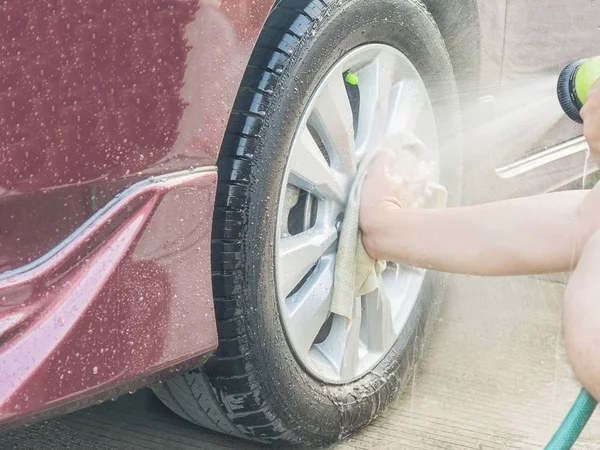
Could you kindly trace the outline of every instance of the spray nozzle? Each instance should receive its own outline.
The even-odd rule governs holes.
[[[563,110],[569,118],[578,123],[583,123],[580,112],[587,99],[587,94],[592,86],[600,77],[600,56],[571,62],[563,69],[558,79],[557,88],[558,99]]]

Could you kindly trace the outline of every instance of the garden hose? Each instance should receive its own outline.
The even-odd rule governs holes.
[[[572,448],[591,416],[597,404],[596,400],[584,389],[582,388],[576,400],[558,429],[544,450],[568,450]]]

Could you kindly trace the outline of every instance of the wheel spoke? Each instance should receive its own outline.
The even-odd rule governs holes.
[[[291,310],[289,311],[290,337],[297,352],[301,358],[306,357],[319,332],[329,315],[330,306],[334,275],[335,257],[321,259],[314,272],[300,290],[287,300]]]
[[[334,71],[329,78],[315,106],[314,112],[310,120],[312,124],[324,143],[333,165],[341,172],[352,176],[355,170],[355,156],[354,135],[353,114],[342,73]]]
[[[422,85],[417,80],[411,79],[405,79],[393,87],[391,93],[390,108],[387,125],[386,134],[387,138],[392,138],[404,132],[413,132],[415,128],[426,101],[426,94]]]
[[[361,316],[361,299],[358,297],[354,299],[354,306],[351,320],[335,314],[332,321],[331,330],[325,341],[316,346],[319,353],[329,364],[342,380],[356,376],[359,358]]]
[[[361,305],[361,299],[356,297],[355,301],[352,320],[349,321],[345,318],[341,318],[344,320],[344,330],[343,337],[344,349],[341,360],[340,367],[340,378],[351,378],[356,376],[358,367],[359,358],[360,332],[362,318]]]
[[[292,151],[290,159],[290,172],[289,183],[309,192],[319,198],[330,198],[340,203],[344,204],[346,198],[344,184],[344,177],[333,172],[308,129],[304,127],[300,134]]]
[[[285,237],[280,240],[280,281],[282,284],[282,293],[286,298],[325,252],[337,239],[337,232],[334,226],[328,227],[314,227],[308,230],[293,236]]]
[[[370,351],[385,351],[396,338],[397,335],[394,328],[391,300],[387,294],[380,278],[379,284],[380,288],[365,297],[364,304],[362,327],[367,337],[368,345]]]
[[[369,148],[376,146],[384,131],[385,121],[388,112],[390,95],[394,79],[395,59],[386,53],[379,53],[372,62],[359,71],[360,87],[360,109],[356,142],[357,153],[362,154]]]

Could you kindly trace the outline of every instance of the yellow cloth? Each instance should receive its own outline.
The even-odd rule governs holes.
[[[350,191],[338,244],[332,300],[330,310],[331,312],[351,319],[354,302],[355,298],[370,293],[378,288],[381,274],[386,266],[386,261],[376,261],[366,252],[359,227],[360,202],[362,187],[368,168],[378,152],[374,151],[366,155],[360,162],[356,176]],[[426,149],[423,143],[413,136],[406,134],[393,146],[399,161],[405,159],[408,154],[418,157],[426,154]],[[447,195],[445,188],[429,181],[427,186],[430,193],[426,207],[441,208],[446,207]]]

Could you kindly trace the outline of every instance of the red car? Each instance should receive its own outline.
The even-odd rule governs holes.
[[[527,72],[554,74],[569,60],[594,54],[600,10],[587,0],[556,1],[378,0],[6,0],[0,6],[0,423],[4,428],[42,420],[148,385],[174,412],[195,423],[227,434],[263,442],[318,445],[340,439],[373,419],[391,401],[415,368],[434,308],[444,288],[443,276],[388,262],[377,292],[354,300],[353,320],[328,313],[338,232],[357,159],[378,144],[393,145],[396,135],[410,129],[432,150],[426,157],[456,205],[461,195],[463,149],[480,149],[465,157],[486,197],[555,189],[578,178],[585,148],[578,129],[562,121],[542,139],[530,139],[516,153],[494,152],[510,125],[486,137],[486,150],[470,142],[473,118],[493,117],[506,89]],[[546,39],[525,45],[519,38],[532,29]],[[560,26],[571,23],[576,10],[578,27]]]

